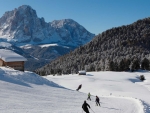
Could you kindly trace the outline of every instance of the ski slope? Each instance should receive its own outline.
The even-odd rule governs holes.
[[[86,76],[72,75],[54,76],[50,76],[42,77],[38,75],[31,72],[22,72],[8,68],[0,67],[0,113],[84,113],[81,107],[84,101],[87,97],[87,94],[89,91],[92,95],[92,101],[87,101],[91,107],[91,109],[89,109],[90,113],[146,113],[150,113],[150,104],[149,97],[150,93],[149,88],[149,82],[150,78],[148,78],[150,73],[148,72],[141,72],[133,73],[121,72],[123,73],[115,72],[89,72]],[[141,73],[145,75],[148,79],[144,82],[140,82],[137,78]],[[97,95],[100,97],[101,107],[95,105],[95,96]],[[75,90],[82,82],[82,87],[79,92]]]

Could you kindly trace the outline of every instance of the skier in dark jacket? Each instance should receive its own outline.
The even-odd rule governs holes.
[[[81,83],[76,90],[79,91],[77,90],[81,89],[82,85]]]
[[[86,101],[84,101],[83,105],[82,105],[83,110],[87,113],[91,113],[89,112],[88,107],[90,108],[90,105],[88,103],[86,103]],[[87,107],[87,106],[89,106]]]
[[[96,96],[96,100],[95,100],[97,107],[99,105],[100,106],[99,98],[100,97]]]

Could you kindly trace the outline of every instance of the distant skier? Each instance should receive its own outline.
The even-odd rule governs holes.
[[[100,107],[100,103],[99,100],[100,100],[98,96],[96,96],[96,100],[95,100],[97,107],[99,105]]]
[[[77,90],[81,89],[82,85],[81,83],[76,90],[79,91]]]
[[[85,100],[82,106],[83,110],[87,113],[90,113],[88,109],[88,106],[90,109],[90,105],[87,103],[86,102]]]
[[[90,92],[89,91],[87,100],[90,100],[91,101],[90,95],[91,96]]]

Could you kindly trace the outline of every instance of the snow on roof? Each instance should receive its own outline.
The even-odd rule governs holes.
[[[10,50],[2,49],[0,49],[0,58],[6,62],[20,61],[27,61],[27,59],[20,55]]]
[[[0,46],[3,47],[7,47],[8,49],[11,45],[12,47],[12,44],[5,42],[0,42]]]
[[[79,73],[86,73],[86,71],[84,70],[80,70]]]

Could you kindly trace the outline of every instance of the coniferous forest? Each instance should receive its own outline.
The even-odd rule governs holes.
[[[63,74],[78,73],[79,70],[94,71],[126,71],[130,70],[132,71],[140,69],[150,70],[149,64],[150,60],[149,58],[150,54],[150,18],[144,18],[146,19],[139,20],[129,25],[125,25],[107,30],[94,37],[92,41],[87,44],[83,46],[81,46],[73,51],[54,60],[48,64],[43,67],[36,70],[34,71],[37,73],[41,75],[56,74]]]

